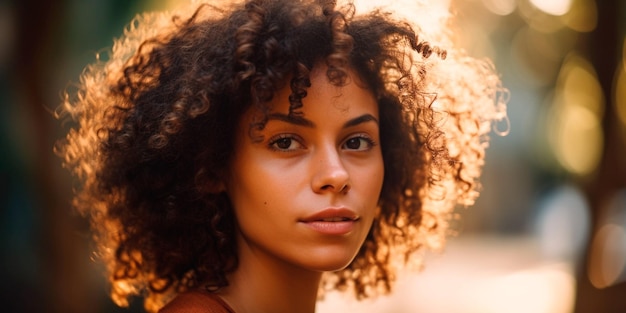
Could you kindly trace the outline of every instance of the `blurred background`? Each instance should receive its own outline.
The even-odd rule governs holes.
[[[494,313],[498,312],[585,313],[626,312],[626,0],[449,0],[455,11],[459,38],[472,56],[492,58],[512,96],[507,109],[511,124],[509,136],[492,136],[482,181],[484,190],[475,206],[457,211],[461,218],[455,224],[456,233],[443,254],[428,254],[423,273],[401,273],[394,295],[361,303],[344,300],[341,295],[331,294],[319,305],[318,312],[425,312]],[[61,91],[77,81],[83,67],[96,59],[94,55],[110,45],[137,12],[164,9],[176,1],[138,0],[66,0],[60,1],[0,0],[0,208],[0,303],[3,312],[141,312],[141,303],[135,300],[127,310],[116,308],[108,298],[108,290],[100,264],[92,260],[90,236],[86,221],[72,212],[69,205],[73,181],[51,149],[69,128],[55,119],[52,113],[61,101]]]

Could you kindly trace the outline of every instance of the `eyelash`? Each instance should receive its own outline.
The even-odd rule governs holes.
[[[283,149],[276,147],[277,142],[278,144],[280,140],[288,139],[297,142],[300,146],[304,146],[298,136],[291,134],[281,134],[270,138],[270,139],[268,143],[269,148],[272,150],[282,152],[291,152],[295,150],[297,149]]]
[[[371,149],[378,144],[374,140],[368,136],[364,134],[357,134],[357,135],[350,137],[343,142],[342,147],[346,145],[350,140],[355,139],[357,139],[364,140],[367,144],[369,146],[364,149],[353,149],[356,151],[367,151]]]
[[[298,136],[291,134],[281,134],[270,138],[268,143],[268,147],[272,150],[280,152],[292,152],[299,149],[294,147],[293,149],[287,148],[280,148],[276,146],[281,140],[289,139],[289,140],[294,141],[299,145],[304,147],[301,140]],[[357,134],[357,135],[350,137],[343,142],[341,146],[343,148],[351,140],[356,139],[363,140],[367,143],[367,147],[363,149],[349,149],[347,150],[360,151],[368,151],[378,144],[373,139],[368,136],[364,134]],[[291,141],[289,146],[294,143]]]

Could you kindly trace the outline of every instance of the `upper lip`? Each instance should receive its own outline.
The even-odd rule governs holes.
[[[318,212],[299,220],[302,222],[327,221],[355,221],[359,219],[359,216],[353,211],[346,208],[329,208]]]

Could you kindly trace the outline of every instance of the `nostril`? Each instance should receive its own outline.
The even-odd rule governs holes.
[[[349,184],[345,184],[341,187],[340,192],[346,193],[350,190],[350,186]]]
[[[325,184],[327,185],[323,185],[320,189],[324,191],[335,191],[345,193],[349,191],[350,187],[350,185],[348,184],[343,184],[340,188],[336,188],[334,185],[330,184]]]

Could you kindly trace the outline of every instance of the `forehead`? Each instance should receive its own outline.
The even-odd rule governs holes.
[[[312,124],[322,126],[328,122],[348,119],[359,115],[368,114],[379,120],[379,109],[377,100],[373,93],[354,70],[347,70],[344,84],[340,86],[332,84],[327,74],[327,65],[319,64],[311,70],[309,76],[311,86],[305,89],[306,96],[302,98],[302,106],[290,111],[291,103],[290,98],[293,92],[290,84],[286,83],[283,87],[277,90],[270,101],[263,103],[254,103],[242,116],[239,123],[239,133],[244,134],[256,141],[260,141],[263,137],[262,132],[270,121],[269,116],[276,114],[287,115],[310,121],[302,124]],[[286,82],[291,82],[289,77]]]
[[[342,109],[349,110],[351,107],[355,109],[362,106],[377,111],[377,105],[375,95],[367,86],[354,70],[347,70],[344,84],[340,85],[333,84],[328,77],[326,65],[317,65],[311,71],[309,77],[311,86],[306,89],[306,95],[302,100],[303,106],[296,110],[297,114],[304,114],[315,106],[323,106],[326,104],[332,104],[336,107]],[[289,99],[293,92],[290,86],[287,85],[276,92],[275,96],[268,104],[268,108],[270,112],[289,113],[290,101]],[[371,106],[376,103],[375,107]]]

